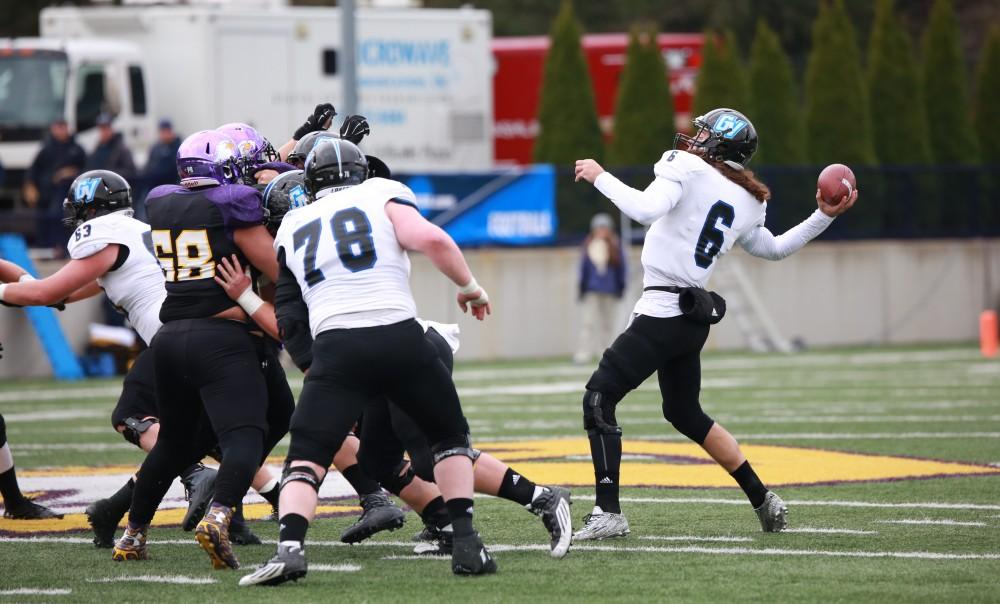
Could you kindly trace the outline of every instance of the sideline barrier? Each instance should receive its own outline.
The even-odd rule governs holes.
[[[78,380],[84,378],[84,373],[65,336],[53,309],[46,307],[26,307],[24,309],[39,339],[51,365],[54,377],[61,380]],[[33,275],[38,275],[29,256],[27,246],[22,235],[0,234],[0,257],[19,265]]]

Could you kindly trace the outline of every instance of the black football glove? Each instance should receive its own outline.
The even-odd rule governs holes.
[[[297,129],[293,135],[293,139],[300,140],[302,137],[311,132],[328,129],[333,117],[337,115],[335,108],[331,103],[323,103],[317,105],[312,113],[301,126]]]
[[[345,119],[340,129],[340,137],[351,142],[356,145],[367,135],[370,134],[370,128],[366,118],[361,115],[351,115]]]

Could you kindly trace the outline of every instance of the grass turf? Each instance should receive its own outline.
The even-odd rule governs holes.
[[[538,519],[512,503],[490,498],[477,498],[476,522],[487,543],[494,544],[500,571],[496,576],[467,579],[452,577],[446,560],[409,559],[408,539],[419,527],[418,517],[409,513],[407,527],[352,548],[333,544],[352,517],[319,519],[310,530],[307,548],[311,565],[353,565],[350,570],[312,571],[303,582],[274,589],[240,590],[235,585],[238,573],[213,571],[189,534],[174,528],[154,528],[149,563],[114,564],[107,550],[96,550],[88,543],[0,541],[0,601],[241,601],[323,601],[340,596],[362,601],[509,601],[533,599],[592,601],[682,600],[703,601],[766,598],[781,601],[998,601],[1000,591],[1000,473],[981,476],[776,487],[790,505],[792,528],[847,531],[763,535],[741,493],[735,488],[625,488],[622,495],[633,533],[625,539],[575,546],[563,561],[547,556],[547,536]],[[819,351],[795,355],[705,354],[702,401],[707,411],[746,444],[789,446],[956,461],[1000,467],[1000,362],[980,359],[973,347],[948,347]],[[120,382],[111,380],[68,385],[51,382],[0,383],[0,403],[19,470],[52,466],[138,464],[142,455],[111,432],[107,419]],[[580,437],[579,392],[592,368],[546,361],[529,363],[459,364],[455,375],[477,442]],[[654,379],[622,401],[618,415],[627,443],[643,439],[684,442],[662,419]],[[181,585],[123,581],[145,575],[214,580],[210,585]],[[270,557],[274,545],[238,548],[238,554],[247,568]],[[574,487],[574,524],[590,509],[592,486]],[[252,525],[261,538],[275,540],[278,527],[263,520]],[[34,595],[4,592],[21,589],[70,590],[68,594]],[[626,460],[660,465],[664,459],[630,454]],[[511,465],[540,470],[547,461],[531,460]],[[49,537],[87,539],[88,533],[52,533]],[[920,503],[959,504],[957,508],[929,507]],[[566,480],[586,486],[578,471]],[[587,461],[578,455],[548,461]],[[722,470],[703,465],[705,476]],[[698,463],[688,457],[668,463]],[[769,467],[758,468],[767,482]],[[297,391],[301,376],[291,375]],[[182,544],[154,543],[182,539]]]

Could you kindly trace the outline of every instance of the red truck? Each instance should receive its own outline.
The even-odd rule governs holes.
[[[495,38],[491,44],[495,62],[494,83],[494,143],[495,163],[499,165],[531,163],[534,141],[538,131],[537,114],[544,62],[549,45],[548,36]],[[582,43],[594,87],[598,114],[605,137],[611,133],[619,77],[624,66],[628,40],[628,34],[592,34],[583,36]],[[658,34],[657,41],[668,68],[677,128],[685,131],[689,128],[696,73],[700,65],[703,40],[702,34]]]

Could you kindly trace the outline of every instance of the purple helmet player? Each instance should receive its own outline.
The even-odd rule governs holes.
[[[214,130],[203,130],[190,135],[181,143],[177,153],[177,167],[181,185],[187,188],[191,188],[210,185],[223,185],[237,183],[240,179],[240,172],[238,162],[238,153],[235,142],[224,134]]]
[[[273,162],[278,159],[278,155],[271,143],[254,128],[246,123],[234,122],[219,126],[216,130],[231,138],[236,144],[237,149],[244,179],[252,179],[253,173],[261,166],[269,162]],[[255,182],[248,182],[245,184],[255,184]]]

